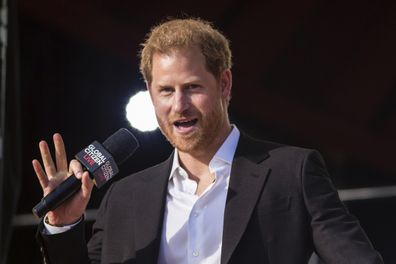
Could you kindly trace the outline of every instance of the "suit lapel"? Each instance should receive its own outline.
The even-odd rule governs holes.
[[[228,263],[232,254],[241,238],[247,226],[260,194],[266,181],[270,169],[266,167],[260,162],[268,156],[261,143],[254,142],[241,134],[241,136],[233,162],[225,210],[224,221],[222,249],[221,263]]]
[[[158,257],[161,233],[163,221],[164,209],[168,180],[172,163],[173,155],[171,155],[169,159],[146,172],[135,176],[140,177],[137,181],[136,188],[134,188],[134,198],[135,210],[134,214],[135,230],[135,237],[136,259],[138,263],[156,263]]]

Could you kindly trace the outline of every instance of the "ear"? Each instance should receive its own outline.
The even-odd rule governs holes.
[[[222,97],[225,99],[229,100],[230,96],[231,97],[232,79],[232,74],[230,69],[224,69],[220,76],[220,86],[222,93]]]
[[[150,95],[150,98],[152,96],[152,92],[150,88],[151,88],[149,83],[146,81],[145,80],[145,84],[146,88]]]
[[[150,88],[150,85],[147,81],[144,81],[145,83],[146,88],[149,92]]]

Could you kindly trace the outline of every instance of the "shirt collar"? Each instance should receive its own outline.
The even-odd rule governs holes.
[[[237,125],[232,125],[232,129],[231,131],[212,159],[209,164],[209,168],[211,172],[215,171],[216,169],[224,164],[231,166],[235,153],[240,136],[240,132],[236,126]],[[173,159],[172,169],[171,170],[169,179],[171,179],[177,169],[181,168],[179,161],[178,154],[178,150],[175,148]]]

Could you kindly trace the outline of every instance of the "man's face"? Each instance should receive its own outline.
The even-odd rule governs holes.
[[[225,69],[218,80],[205,68],[205,59],[199,48],[193,46],[192,48],[176,50],[168,54],[154,54],[152,65],[152,80],[149,90],[155,109],[158,122],[163,133],[173,146],[184,152],[203,151],[214,147],[218,147],[219,141],[223,140],[229,131],[229,127],[227,111],[227,99],[229,95],[231,87],[231,72]]]

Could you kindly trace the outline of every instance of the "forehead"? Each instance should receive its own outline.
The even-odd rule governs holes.
[[[207,75],[213,75],[206,70],[205,58],[201,51],[198,47],[192,46],[194,47],[186,48],[174,49],[166,53],[156,53],[153,55],[152,66],[153,64],[152,71],[153,83],[162,80],[170,79],[192,77],[207,78]]]
[[[205,58],[202,52],[199,47],[194,45],[190,47],[183,47],[173,48],[165,52],[155,52],[152,59],[153,67],[155,66],[154,64],[162,63],[162,66],[169,66],[171,62],[177,62],[180,64],[197,64],[201,63],[205,66]]]

